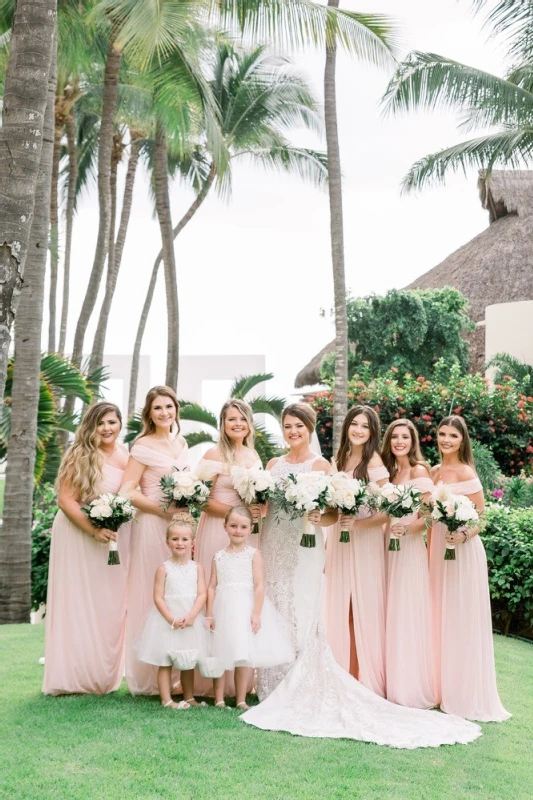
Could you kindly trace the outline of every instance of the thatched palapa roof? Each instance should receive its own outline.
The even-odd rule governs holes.
[[[484,321],[486,307],[494,304],[533,299],[533,170],[495,170],[488,177],[484,171],[479,172],[478,187],[482,206],[489,211],[489,225],[484,231],[406,287],[406,289],[424,289],[451,286],[462,292],[470,302],[470,317],[479,324]],[[320,366],[325,355],[334,350],[334,343],[330,343],[298,373],[295,383],[297,388],[319,382]],[[484,359],[484,335],[481,329],[472,341],[473,366],[479,367]]]

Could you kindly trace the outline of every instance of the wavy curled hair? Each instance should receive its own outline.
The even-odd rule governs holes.
[[[178,527],[189,527],[191,534],[191,540],[194,541],[196,533],[196,523],[194,517],[186,511],[182,510],[173,515],[172,519],[166,530],[166,540],[168,541],[173,530]]]
[[[475,470],[475,463],[472,448],[471,441],[466,423],[463,417],[458,415],[451,415],[442,419],[438,425],[437,432],[444,426],[450,426],[454,428],[461,434],[462,438],[458,453],[459,459],[462,463],[467,464]]]
[[[355,417],[362,414],[367,418],[369,425],[370,437],[364,445],[361,460],[354,470],[353,475],[356,479],[368,481],[368,465],[375,452],[379,452],[379,445],[381,430],[381,426],[379,417],[375,410],[367,405],[358,405],[349,410],[344,420],[341,432],[339,447],[335,459],[338,471],[343,471],[351,451],[351,445],[348,434],[350,426]]]
[[[231,408],[235,408],[246,420],[249,430],[243,441],[244,446],[254,450],[255,429],[252,409],[249,404],[242,400],[237,398],[231,398],[223,404],[219,417],[219,440],[218,444],[223,456],[224,464],[234,464],[235,448],[234,444],[226,432],[225,427],[226,415]]]
[[[141,414],[142,426],[141,432],[137,438],[154,435],[156,428],[151,416],[152,405],[157,396],[161,396],[170,398],[175,406],[176,412],[176,424],[177,428],[176,435],[180,433],[179,415],[180,407],[178,399],[175,392],[170,387],[158,385],[151,388],[147,393],[144,406]]]
[[[410,419],[400,418],[389,424],[384,434],[381,449],[381,458],[390,475],[391,480],[398,471],[398,465],[396,458],[392,452],[392,436],[395,429],[400,426],[407,427],[410,433],[411,439],[411,445],[407,457],[411,466],[421,465],[425,467],[429,470],[429,466],[425,460],[421,452],[418,431]]]
[[[115,404],[105,401],[100,401],[89,407],[85,413],[76,432],[74,441],[63,457],[57,476],[55,487],[57,492],[63,483],[68,484],[73,494],[79,497],[81,502],[89,502],[97,496],[102,479],[102,473],[104,458],[99,446],[98,426],[106,415],[111,412],[115,413],[122,428],[122,416],[120,410]]]

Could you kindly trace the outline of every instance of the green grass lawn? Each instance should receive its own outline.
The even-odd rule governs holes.
[[[0,626],[0,797],[15,800],[119,800],[245,800],[329,800],[333,798],[471,800],[475,798],[524,800],[533,796],[532,744],[533,738],[533,645],[496,636],[496,652],[500,691],[505,706],[515,715],[507,723],[483,725],[484,736],[470,745],[406,751],[345,740],[314,740],[256,730],[239,721],[237,712],[206,708],[180,712],[161,709],[157,698],[131,698],[125,690],[103,697],[86,696],[44,697],[40,694],[43,667],[37,663],[43,652],[43,625]]]

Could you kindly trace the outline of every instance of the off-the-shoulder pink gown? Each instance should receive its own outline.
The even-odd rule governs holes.
[[[456,561],[444,561],[446,528],[440,522],[432,526],[430,553],[430,584],[434,657],[435,689],[442,710],[448,713],[483,722],[504,720],[510,717],[500,701],[496,682],[487,563],[484,546],[478,534],[456,548]],[[483,490],[479,479],[447,484],[454,494],[471,495]]]
[[[100,543],[74,525],[60,509],[55,518],[52,529],[45,623],[45,661],[43,693],[53,695],[76,693],[104,694],[118,689],[122,681],[124,665],[124,636],[126,616],[126,585],[129,541],[131,525],[125,525],[118,532],[120,565],[108,566],[108,546]],[[123,471],[111,465],[103,464],[103,480],[99,492],[117,492],[122,481]]]
[[[386,620],[386,673],[387,699],[400,705],[418,708],[431,708],[438,704],[434,689],[432,654],[428,558],[422,531],[417,534],[406,534],[400,538],[400,551],[387,552],[387,582],[388,586]],[[405,482],[425,493],[433,491],[434,485],[430,478],[420,477]],[[401,522],[406,526],[418,518],[416,513],[402,518]],[[385,541],[388,548],[389,534]]]
[[[148,513],[139,513],[137,524],[133,523],[131,545],[130,566],[128,580],[128,608],[126,630],[126,680],[130,692],[135,695],[149,695],[158,694],[157,682],[157,667],[142,663],[137,659],[137,644],[142,632],[146,618],[153,605],[153,593],[155,573],[158,567],[168,559],[169,551],[166,542],[166,530],[169,523],[164,518]],[[187,468],[188,453],[186,444],[177,459],[140,444],[135,444],[129,454],[146,467],[141,478],[140,489],[148,499],[161,501],[160,478],[174,470]]]
[[[194,560],[204,567],[207,585],[209,584],[214,554],[229,545],[229,539],[224,527],[224,519],[207,513],[203,512],[200,518],[195,541]],[[211,490],[211,498],[229,506],[235,506],[242,505],[242,501],[234,488],[230,472],[230,466],[221,461],[203,458],[198,467],[199,474],[207,480],[211,480],[216,477],[216,481]],[[213,692],[213,681],[202,678],[196,671],[194,685],[195,693],[202,696],[211,696]],[[235,696],[233,672],[226,672],[224,696]],[[258,547],[258,535],[254,534],[249,537],[248,544],[254,547]],[[249,692],[253,687],[253,673],[250,669]],[[254,466],[260,466],[259,460]]]
[[[359,668],[358,680],[380,696],[385,697],[385,610],[386,592],[384,535],[382,526],[351,532],[349,543],[339,543],[340,522],[328,529],[326,557],[326,627],[329,644],[339,664],[348,672],[350,665],[350,630],[349,621],[350,603],[352,608],[355,644]],[[378,481],[388,478],[389,474],[384,466],[369,468],[369,481]],[[360,509],[356,519],[363,519],[371,514],[365,509]]]

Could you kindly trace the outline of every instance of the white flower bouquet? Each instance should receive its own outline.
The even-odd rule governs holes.
[[[101,494],[87,505],[81,509],[89,518],[92,524],[97,528],[110,530],[116,533],[120,527],[133,519],[136,511],[128,496],[107,492]],[[108,565],[120,565],[120,560],[117,541],[110,541],[108,548]]]
[[[369,505],[369,495],[367,491],[367,483],[349,476],[342,472],[337,472],[331,476],[331,507],[337,508],[342,515],[355,515],[360,507],[365,505]],[[340,535],[339,542],[344,543],[350,543],[350,534],[349,530],[341,530]]]
[[[454,494],[443,483],[439,483],[432,495],[430,501],[432,508],[431,515],[432,519],[443,524],[451,532],[464,528],[473,527],[479,520],[479,514],[474,504],[467,496]],[[447,542],[444,558],[446,560],[456,560],[455,545]]]
[[[235,466],[230,470],[234,488],[243,502],[247,505],[257,504],[262,505],[268,501],[271,490],[274,488],[274,481],[271,474],[260,467],[256,467],[248,468],[239,466]],[[260,527],[259,523],[255,521],[252,531],[253,535],[259,533]]]
[[[194,472],[177,470],[171,474],[163,476],[159,482],[163,498],[163,507],[165,511],[173,504],[178,508],[188,509],[189,513],[196,519],[198,519],[209,497],[212,482],[201,480]]]
[[[292,519],[303,518],[303,534],[300,545],[304,547],[316,547],[316,538],[307,516],[308,512],[316,510],[323,511],[331,506],[331,477],[320,471],[295,475],[291,474],[286,478],[277,483],[269,495],[278,509],[282,510]]]
[[[379,507],[381,511],[389,516],[391,521],[391,526],[404,517],[418,511],[422,504],[422,493],[414,487],[409,485],[386,483],[380,490],[380,494]],[[400,538],[390,531],[389,551],[400,551]]]

